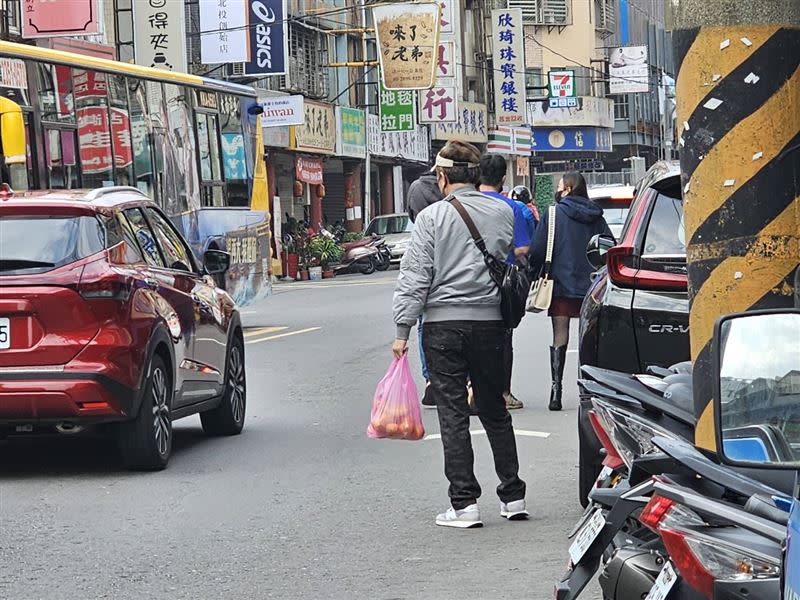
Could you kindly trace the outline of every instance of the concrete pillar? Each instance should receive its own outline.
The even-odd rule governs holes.
[[[387,165],[380,165],[379,169],[380,177],[380,214],[390,214],[394,212],[394,185],[392,167]]]
[[[321,224],[323,220],[322,201],[318,194],[318,185],[314,184],[306,184],[309,186],[310,200],[309,215],[310,213],[310,226],[313,230],[318,232]]]
[[[676,83],[680,156],[685,208],[685,234],[688,262],[691,354],[694,361],[694,399],[697,418],[696,442],[699,447],[716,451],[713,403],[712,338],[715,324],[720,315],[757,309],[792,305],[795,272],[800,262],[800,108],[800,3],[796,0],[772,0],[763,3],[750,0],[673,0],[675,30],[673,38],[678,75]]]
[[[345,200],[345,207],[348,215],[354,218],[347,218],[345,224],[347,231],[352,232],[359,232],[364,229],[362,200],[363,196],[362,190],[361,179],[362,164],[358,163],[351,168],[344,176]]]

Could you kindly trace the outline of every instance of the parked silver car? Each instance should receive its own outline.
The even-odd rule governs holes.
[[[414,225],[407,214],[391,214],[379,216],[373,219],[366,230],[365,235],[376,235],[382,237],[391,251],[391,259],[392,263],[396,264],[400,262],[410,241]]]

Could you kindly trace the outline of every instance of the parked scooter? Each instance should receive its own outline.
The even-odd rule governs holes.
[[[388,269],[388,262],[381,250],[382,239],[377,237],[367,237],[357,241],[340,243],[344,249],[344,253],[338,265],[333,268],[335,272],[352,272],[357,271],[366,275],[374,273],[378,268],[385,260]],[[320,235],[336,240],[336,236],[324,227],[320,227]]]
[[[596,370],[582,381],[582,390],[592,396],[591,422],[606,450],[604,471],[590,497],[591,505],[573,532],[570,570],[556,588],[556,598],[576,598],[603,561],[600,583],[606,598],[703,598],[707,599],[780,598],[780,574],[786,575],[786,590],[794,590],[798,583],[789,570],[789,553],[781,566],[781,549],[786,533],[790,495],[798,499],[796,476],[800,463],[800,318],[798,312],[735,315],[722,319],[714,340],[720,367],[715,404],[720,466],[691,446],[694,422],[664,400],[672,400],[676,369],[656,373],[672,384],[641,377],[634,383],[629,376]],[[758,352],[753,343],[760,335],[770,350]],[[795,508],[796,529],[800,532],[800,508]],[[749,361],[751,350],[760,360]],[[756,318],[766,331],[758,331]],[[760,480],[742,475],[743,470]]]

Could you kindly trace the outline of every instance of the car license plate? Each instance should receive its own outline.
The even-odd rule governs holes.
[[[10,348],[11,342],[10,318],[0,318],[0,350]]]
[[[606,522],[602,508],[598,508],[580,530],[570,547],[569,552],[573,565],[577,564],[603,529]]]
[[[662,600],[666,599],[670,591],[677,581],[677,575],[671,562],[667,561],[661,571],[645,600]]]

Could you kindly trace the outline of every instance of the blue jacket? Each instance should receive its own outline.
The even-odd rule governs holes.
[[[586,254],[587,244],[594,235],[603,234],[612,235],[603,215],[603,210],[590,200],[581,197],[567,196],[558,202],[556,210],[556,224],[551,274],[554,284],[553,297],[583,298],[587,293],[591,283],[590,277],[594,269],[588,261]],[[537,277],[545,261],[549,221],[549,211],[543,211],[540,222],[537,227],[530,253],[530,263],[533,274]]]

